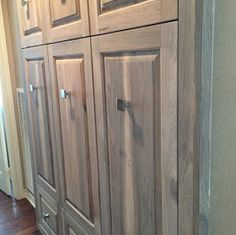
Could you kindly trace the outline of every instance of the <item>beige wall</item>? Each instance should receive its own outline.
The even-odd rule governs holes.
[[[236,235],[236,0],[216,0],[215,27],[214,52],[214,70],[213,93],[213,105],[212,128],[212,147],[211,196],[210,227],[210,235]]]

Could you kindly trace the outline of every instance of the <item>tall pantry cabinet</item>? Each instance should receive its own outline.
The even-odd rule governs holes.
[[[149,235],[153,234],[177,235],[178,225],[177,128],[177,49],[178,27],[177,0],[31,0],[16,0],[18,5],[21,39],[25,69],[25,85],[32,119],[30,123],[33,135],[32,141],[34,160],[38,226],[42,234],[87,235]]]

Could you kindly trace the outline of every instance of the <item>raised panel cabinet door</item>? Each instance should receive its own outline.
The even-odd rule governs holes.
[[[43,0],[45,4],[46,19],[47,37],[47,42],[54,42],[83,37],[89,35],[89,29],[88,8],[88,4],[87,0]]]
[[[40,0],[17,0],[17,4],[19,21],[21,40],[21,45],[22,47],[26,47],[43,44],[44,40],[44,33],[43,14],[43,10],[42,1]]]
[[[143,26],[149,25],[162,22],[169,21],[177,19],[177,12],[178,0],[89,0],[91,34],[97,34],[117,31],[127,29]]]
[[[64,235],[88,235],[88,233],[84,231],[82,227],[67,213],[64,210],[63,212],[63,223],[64,231]]]
[[[55,134],[52,101],[52,91],[51,82],[49,74],[47,51],[47,46],[42,46],[23,50],[23,55],[25,67],[25,76],[27,91],[27,95],[29,102],[29,107],[31,115],[31,127],[33,134],[33,148],[35,155],[36,180],[38,184],[56,200],[59,200],[58,193],[58,185],[59,187],[58,179]]]
[[[177,235],[177,54],[177,22],[170,23],[95,37],[92,41],[92,47],[94,75],[97,136],[101,206],[102,235],[141,235],[145,234],[152,235]]]
[[[55,44],[49,46],[49,54],[50,66],[54,87],[54,102],[58,105],[54,116],[59,118],[55,121],[58,130],[57,137],[60,155],[60,175],[62,184],[61,189],[61,195],[63,208],[76,220],[87,233],[92,234],[100,234],[100,218],[98,192],[98,174],[97,163],[96,140],[93,93],[93,84],[91,64],[90,38],[79,40]]]

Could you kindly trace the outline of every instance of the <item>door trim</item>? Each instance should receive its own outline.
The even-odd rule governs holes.
[[[9,150],[9,156],[11,164],[11,170],[12,178],[14,189],[14,197],[17,199],[21,199],[25,198],[23,179],[20,151],[20,148],[18,136],[18,128],[15,110],[15,97],[14,90],[16,90],[15,81],[15,76],[13,58],[11,49],[11,45],[9,39],[9,30],[7,10],[6,6],[7,2],[6,0],[1,0],[0,3],[0,51],[2,56],[0,58],[0,71],[1,75],[0,78],[0,82],[2,87],[3,101],[3,105],[5,112],[6,133],[8,142],[10,147]]]
[[[210,202],[210,190],[211,138],[211,110],[213,67],[213,46],[214,24],[214,6],[215,0],[179,0],[179,77],[178,88],[179,92],[178,97],[179,110],[178,117],[178,138],[179,176],[179,235],[208,235],[208,226]]]

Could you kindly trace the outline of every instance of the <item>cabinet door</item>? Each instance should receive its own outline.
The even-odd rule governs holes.
[[[101,202],[102,234],[125,235],[141,235],[145,234],[152,235],[158,234],[169,235],[177,235],[177,54],[177,22],[148,27],[96,37],[92,39],[95,92],[95,98],[98,153],[99,163]]]
[[[173,20],[177,18],[177,0],[89,0],[90,13],[90,17],[91,33],[94,34],[110,32],[115,31],[148,25],[161,22]]]
[[[88,9],[88,5],[87,0],[43,0],[45,3],[45,10],[47,17],[46,16],[47,34],[47,38],[48,42],[52,42],[66,40],[90,35],[89,34],[89,30]]]
[[[83,230],[81,226],[77,223],[76,222],[73,218],[64,211],[63,214],[63,223],[64,231],[64,235],[88,235],[88,233]]]
[[[55,200],[58,199],[58,183],[57,172],[55,132],[52,108],[51,83],[49,74],[47,54],[47,48],[42,46],[34,48],[23,50],[24,56],[27,92],[29,100],[29,104],[32,120],[32,129],[34,140],[33,139],[34,146],[36,169],[36,177],[37,183],[41,185],[43,189],[51,195]]]
[[[18,13],[21,38],[21,46],[24,47],[32,46],[42,44],[44,40],[43,39],[43,32],[44,28],[42,18],[43,20],[42,9],[42,1],[40,0],[17,0]]]
[[[82,228],[90,234],[99,234],[100,227],[99,222],[98,191],[98,184],[97,161],[94,109],[93,92],[93,84],[91,62],[90,39],[83,39],[75,41],[67,42],[56,44],[49,46],[50,68],[55,87],[55,103],[59,104],[54,116],[60,117],[56,121],[57,129],[62,129],[57,135],[58,146],[63,148],[57,151],[63,153],[60,157],[60,173],[62,185],[61,193],[63,208],[80,224]]]

